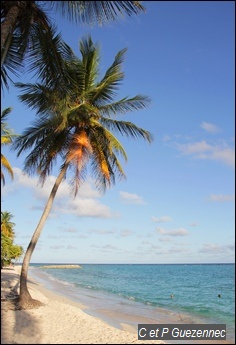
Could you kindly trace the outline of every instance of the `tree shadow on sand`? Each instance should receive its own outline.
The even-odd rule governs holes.
[[[19,274],[14,273],[13,269],[9,268],[4,268],[4,271],[1,275],[1,344],[20,344],[24,343],[24,339],[27,339],[27,343],[35,343],[36,338],[40,339],[40,333],[39,322],[35,316],[33,315],[32,310],[26,310],[20,309],[18,304],[19,300]],[[30,283],[35,284],[32,280]]]

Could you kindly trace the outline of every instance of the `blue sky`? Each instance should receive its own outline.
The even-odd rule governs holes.
[[[52,209],[32,258],[31,262],[76,263],[225,263],[234,262],[235,186],[234,174],[235,164],[235,105],[234,101],[235,69],[235,1],[173,1],[153,2],[145,1],[146,13],[131,18],[127,17],[101,27],[92,27],[73,24],[56,16],[55,20],[65,40],[79,56],[78,44],[82,36],[90,34],[94,42],[98,42],[101,48],[101,74],[110,66],[117,52],[124,48],[128,48],[123,66],[125,77],[119,92],[119,98],[143,93],[152,99],[150,107],[143,110],[128,114],[124,118],[151,132],[155,138],[151,145],[143,141],[122,139],[128,158],[128,163],[122,162],[127,179],[119,181],[103,195],[98,193],[89,174],[75,200],[69,193],[68,182],[63,183],[60,187]],[[15,242],[26,249],[39,220],[59,167],[55,167],[42,189],[37,183],[37,176],[22,175],[24,156],[17,158],[15,153],[3,147],[3,151],[14,168],[15,177],[13,182],[6,176],[6,184],[2,189],[2,210],[13,213],[16,233]],[[19,135],[35,118],[35,113],[17,100],[18,90],[11,87],[10,92],[2,92],[2,109],[13,107],[8,119],[9,126]]]

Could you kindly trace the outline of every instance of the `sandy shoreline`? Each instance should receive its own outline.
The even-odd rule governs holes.
[[[1,344],[97,344],[148,344],[142,341],[137,340],[137,330],[125,324],[122,324],[123,331],[107,324],[99,318],[88,315],[85,311],[87,307],[86,306],[70,300],[64,297],[55,294],[45,288],[35,281],[29,278],[29,289],[32,297],[39,300],[45,304],[45,306],[31,310],[12,310],[6,307],[5,298],[14,291],[19,291],[19,274],[20,266],[5,268],[1,270],[1,295],[2,299],[1,308]],[[155,340],[147,343],[160,344],[165,342]]]

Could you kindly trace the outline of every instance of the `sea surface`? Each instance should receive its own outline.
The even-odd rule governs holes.
[[[67,269],[43,268],[43,266],[51,264],[43,264],[31,264],[29,274],[47,288],[72,300],[89,306],[86,312],[92,315],[102,318],[113,326],[120,327],[120,323],[127,323],[137,328],[138,323],[185,323],[226,324],[227,334],[227,340],[235,342],[235,264],[82,264],[80,268]]]

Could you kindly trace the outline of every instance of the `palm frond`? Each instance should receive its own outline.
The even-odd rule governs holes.
[[[39,27],[42,32],[47,31],[50,27],[50,23],[46,14],[45,11],[41,10],[39,2],[36,6],[35,1],[29,2],[23,1],[21,2],[13,2],[6,4],[6,2],[2,2],[3,4],[1,13],[2,15],[2,23],[1,23],[6,31],[6,38],[1,48],[1,77],[6,87],[9,88],[8,80],[12,80],[10,77],[9,72],[18,77],[19,73],[23,71],[23,63],[26,53],[32,49],[30,48],[34,45],[35,37],[34,33],[35,27]],[[9,19],[11,20],[10,27],[9,26]]]
[[[13,139],[18,135],[13,133],[15,132],[10,128],[9,128],[7,123],[6,121],[7,117],[12,110],[12,109],[13,108],[9,107],[5,109],[1,112],[1,144],[6,145],[12,143]]]
[[[150,132],[139,127],[134,124],[135,123],[130,122],[113,120],[105,118],[102,118],[100,123],[110,130],[112,130],[116,131],[122,135],[122,136],[126,135],[125,136],[137,139],[142,138],[146,140],[151,143],[153,141],[153,137],[151,133]]]
[[[1,122],[4,122],[2,121],[6,119],[6,118],[12,110],[12,109],[13,108],[9,107],[5,109],[1,112]]]
[[[147,107],[150,103],[151,101],[149,97],[141,95],[137,95],[132,98],[128,98],[126,97],[118,101],[111,103],[99,106],[100,112],[105,116],[111,117],[112,116],[120,114],[125,114],[128,112],[130,112],[143,109]],[[95,105],[97,105],[96,102]]]
[[[67,15],[69,20],[95,25],[97,23],[100,25],[110,21],[113,21],[126,14],[129,16],[143,12],[145,12],[145,8],[137,1],[51,1],[53,8],[60,12],[63,16]]]
[[[128,158],[124,148],[121,143],[115,136],[112,132],[107,129],[106,126],[103,125],[98,121],[94,119],[93,121],[92,119],[93,127],[91,134],[92,138],[95,133],[95,136],[104,140],[105,137],[106,139],[108,144],[106,148],[111,154],[113,151],[121,155],[126,162]],[[104,145],[103,144],[101,141],[100,146]]]
[[[125,52],[126,54],[127,49],[121,49],[123,50],[119,51],[114,60],[113,64],[109,67],[101,81],[98,84],[94,90],[94,92],[91,98],[94,103],[100,105],[106,104],[106,102],[110,102],[113,101],[115,94],[116,96],[116,91],[124,78],[124,74],[122,70],[121,69],[124,58]]]
[[[18,98],[29,107],[34,110],[36,110],[36,114],[40,116],[43,120],[45,118],[47,119],[56,115],[56,114],[60,116],[60,120],[62,120],[63,114],[68,112],[68,106],[70,98],[69,92],[67,95],[64,90],[61,94],[60,90],[51,88],[47,86],[38,83],[34,84],[15,83],[15,86],[19,88],[21,93]]]
[[[8,174],[11,176],[12,180],[14,176],[13,171],[9,162],[6,157],[2,154],[1,155],[1,178],[4,186],[5,184],[5,177],[2,171],[2,168],[7,170]]]
[[[104,192],[111,184],[115,184],[115,176],[118,172],[120,178],[124,178],[125,174],[119,161],[116,155],[119,154],[127,161],[127,156],[125,151],[123,147],[116,137],[108,130],[103,126],[98,121],[94,120],[91,129],[90,134],[90,138],[93,149],[93,153],[91,158],[91,162],[92,174],[95,179],[97,187]]]
[[[1,136],[1,144],[3,145],[7,145],[11,143],[12,143],[13,137],[12,139],[12,135],[7,135],[9,136],[5,135],[3,136]]]
[[[1,49],[1,71],[2,89],[4,84],[7,89],[9,88],[9,81],[14,82],[13,80],[13,76],[18,77],[23,70],[23,62],[24,54],[20,51],[19,50],[20,40],[17,34],[12,35],[12,34],[8,36],[7,41],[7,46]]]
[[[65,66],[66,63],[71,62],[76,58],[72,50],[62,39],[60,34],[56,34],[56,30],[57,30],[55,26],[51,26],[48,30],[42,32],[40,28],[36,26],[34,35],[35,37],[33,45],[32,43],[32,48],[27,58],[26,62],[28,66],[28,70],[32,72],[41,82],[50,87],[56,87],[62,91],[64,87],[62,78],[66,79],[70,77],[64,72],[66,71]]]
[[[79,47],[80,47],[80,52],[82,57],[83,79],[84,80],[83,85],[83,91],[85,92],[90,91],[91,88],[95,86],[95,81],[98,75],[99,55],[99,47],[94,44],[90,36],[81,39]]]
[[[26,157],[24,163],[24,171],[31,175],[37,173],[39,176],[39,180],[43,185],[47,176],[50,174],[53,167],[57,161],[58,154],[65,155],[68,150],[68,147],[70,143],[70,135],[68,129],[63,131],[57,132],[54,129],[58,127],[59,117],[56,117],[52,120],[39,120],[35,121],[34,125],[24,131],[22,135],[14,141],[13,145],[13,149],[17,152],[18,157],[21,153],[31,149],[31,151]]]
[[[71,141],[68,151],[66,155],[66,163],[69,163],[71,167],[72,165],[74,168],[74,177],[71,182],[72,186],[73,184],[74,196],[76,196],[77,195],[78,189],[80,185],[84,175],[82,174],[84,173],[86,169],[86,165],[93,151],[89,138],[85,130],[84,129],[78,130],[76,129]]]

